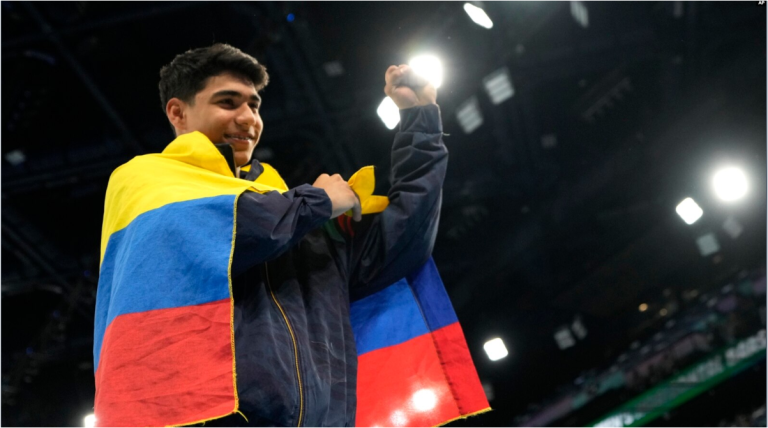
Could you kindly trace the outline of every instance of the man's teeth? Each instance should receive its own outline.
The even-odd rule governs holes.
[[[253,139],[246,137],[244,137],[227,135],[226,138],[242,140],[243,141],[250,141]]]

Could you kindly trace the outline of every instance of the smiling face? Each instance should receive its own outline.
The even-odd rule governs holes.
[[[222,73],[207,80],[205,88],[195,95],[194,102],[189,104],[177,98],[169,99],[166,108],[166,114],[176,130],[177,135],[198,131],[204,134],[214,143],[228,143],[233,147],[236,164],[242,166],[250,162],[253,151],[259,140],[263,127],[263,122],[259,113],[261,99],[252,83],[245,79],[230,73]]]

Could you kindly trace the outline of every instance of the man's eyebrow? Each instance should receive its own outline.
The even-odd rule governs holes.
[[[240,92],[233,90],[222,90],[213,94],[212,97],[230,96],[235,97],[242,97],[242,94]],[[257,94],[253,94],[249,97],[251,101],[255,101],[260,103],[262,101],[260,96]]]

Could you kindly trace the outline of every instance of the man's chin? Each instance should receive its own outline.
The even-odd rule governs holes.
[[[250,156],[246,156],[246,154],[242,153],[238,153],[236,152],[234,157],[235,163],[238,167],[241,167],[247,165],[251,163],[251,159]]]

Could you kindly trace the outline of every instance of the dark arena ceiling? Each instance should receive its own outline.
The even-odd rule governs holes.
[[[649,424],[673,426],[765,425],[766,103],[766,7],[756,2],[478,2],[495,24],[489,30],[472,22],[459,2],[292,2],[2,2],[2,11],[2,424],[17,426],[80,426],[93,405],[93,326],[104,196],[110,171],[136,155],[160,151],[173,139],[156,92],[159,69],[181,51],[226,41],[254,56],[268,68],[272,80],[263,93],[264,132],[255,156],[276,166],[291,187],[313,181],[321,172],[348,175],[363,165],[377,165],[377,194],[388,191],[389,150],[395,131],[387,129],[377,115],[387,67],[428,51],[442,59],[445,77],[438,94],[450,157],[435,257],[494,412],[450,423],[455,426],[590,425],[643,394],[661,390],[671,379],[721,350],[754,338],[757,361],[713,385],[699,381],[702,393],[664,409]],[[741,167],[749,181],[746,196],[726,204],[713,193],[712,177],[720,166]],[[486,91],[484,78],[505,69],[514,89],[513,96],[495,105]],[[691,196],[705,213],[690,226],[676,213],[676,205]],[[490,362],[482,344],[495,337],[503,339],[510,355]],[[459,114],[475,104],[483,122],[467,134]],[[664,367],[651,361],[658,354],[666,358]],[[586,10],[588,21],[578,21],[580,7]],[[691,352],[672,352],[688,342]]]

